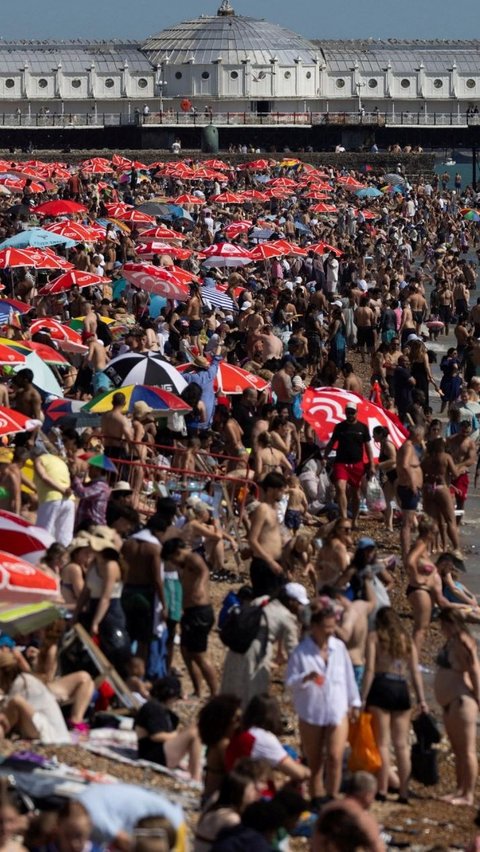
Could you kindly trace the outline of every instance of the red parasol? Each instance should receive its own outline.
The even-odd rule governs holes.
[[[86,347],[82,345],[81,335],[73,329],[50,317],[45,317],[33,321],[30,327],[30,331],[32,335],[43,330],[49,334],[51,338],[62,343],[62,348],[68,351],[73,351],[68,348],[70,343],[81,347],[82,351],[86,351]]]
[[[168,244],[157,241],[152,241],[147,243],[139,243],[136,248],[137,253],[140,255],[151,255],[155,254],[160,255],[165,254],[170,256],[177,260],[183,261],[187,259],[192,255],[192,251],[189,249],[183,248],[176,246],[172,246]]]
[[[244,203],[244,199],[243,194],[230,192],[225,192],[218,195],[210,197],[209,201],[214,202],[220,204],[240,204]]]
[[[5,510],[0,510],[0,533],[2,540],[2,547],[8,553],[34,563],[38,561],[54,541],[53,536],[42,528],[34,525],[20,516]]]
[[[165,226],[159,226],[142,231],[141,236],[142,240],[146,238],[150,239],[183,241],[187,238],[183,234]]]
[[[49,282],[39,291],[39,295],[53,295],[59,293],[65,292],[74,287],[80,288],[97,285],[102,286],[111,282],[111,280],[103,276],[77,270],[72,270],[61,275],[53,281]]]
[[[169,269],[153,266],[152,264],[128,262],[123,267],[122,273],[124,278],[138,288],[152,294],[159,295],[169,299],[174,299],[180,301],[187,301],[190,296],[190,291],[188,287],[182,279]]]
[[[63,215],[67,215],[79,212],[85,212],[88,208],[84,205],[74,201],[62,199],[58,199],[43,203],[34,208],[33,212],[42,214],[42,215],[54,217]]]
[[[266,242],[257,245],[250,253],[250,257],[252,261],[265,261],[271,258],[278,257],[286,253],[285,251],[274,246],[270,243]]]
[[[19,557],[4,551],[0,551],[0,594],[2,602],[15,603],[31,603],[49,598],[56,598],[59,593],[59,581],[54,575],[42,570]]]
[[[0,406],[0,436],[4,436],[27,431],[31,431],[41,425],[41,422],[30,418],[13,409],[4,406]]]
[[[116,218],[124,222],[137,223],[156,224],[156,218],[139,210],[133,209],[121,211],[115,214],[115,218]]]
[[[310,388],[303,394],[302,407],[304,419],[311,425],[320,441],[325,445],[330,439],[334,426],[345,419],[345,407],[348,402],[354,402],[358,408],[358,420],[368,426],[371,435],[375,426],[383,426],[388,428],[391,439],[397,449],[402,446],[406,438],[406,434],[390,417],[387,411],[364,398],[342,389],[331,387],[323,387],[315,389]],[[379,449],[374,443],[372,447],[374,456],[378,457]]]
[[[222,361],[219,365],[217,376],[214,382],[214,390],[222,392],[227,395],[235,395],[243,393],[244,390],[252,388],[260,392],[266,390],[269,386],[269,382],[250,372],[232,364]],[[184,372],[191,365],[187,364],[177,366],[178,372]]]
[[[312,251],[318,254],[323,255],[333,251],[338,258],[344,253],[336,247],[322,241],[319,242],[306,247],[308,251]]]

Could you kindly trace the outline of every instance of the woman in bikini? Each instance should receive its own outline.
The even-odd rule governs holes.
[[[272,438],[270,432],[261,432],[257,439],[257,449],[255,453],[255,481],[261,481],[268,473],[275,472],[289,474],[292,472],[292,467],[283,450],[272,445]]]
[[[425,512],[438,524],[443,551],[447,549],[445,535],[445,529],[452,546],[455,557],[463,558],[459,548],[459,534],[456,522],[454,501],[447,480],[456,479],[464,472],[462,468],[457,468],[450,454],[446,452],[446,444],[443,438],[436,438],[427,442],[426,452],[421,464],[424,479],[423,488],[423,503]]]
[[[435,696],[443,711],[443,721],[455,756],[457,791],[443,798],[455,805],[473,805],[478,768],[476,739],[478,712],[480,701],[480,668],[475,640],[468,630],[461,615],[451,609],[442,611],[440,615],[440,625],[446,640],[437,657],[437,670],[434,684]]]
[[[407,557],[406,564],[408,583],[406,590],[406,596],[412,610],[413,620],[413,640],[419,656],[425,639],[425,635],[431,620],[433,605],[435,603],[442,608],[448,608],[452,606],[443,594],[441,578],[432,558],[431,551],[438,531],[435,522],[428,518],[424,518],[419,521],[418,528],[418,537]]]

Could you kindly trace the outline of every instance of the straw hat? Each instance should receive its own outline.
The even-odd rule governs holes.
[[[202,356],[193,356],[193,361],[194,365],[202,369],[207,369],[210,367],[210,363],[206,357]]]
[[[81,531],[74,538],[70,544],[68,548],[68,552],[70,556],[75,550],[86,547],[90,547],[90,534],[86,531]]]
[[[108,526],[98,525],[91,528],[91,530],[87,533],[90,547],[95,551],[99,553],[107,549],[111,549],[119,553],[121,546],[121,541],[117,532]]]
[[[153,414],[153,409],[144,401],[138,401],[134,403],[133,410],[133,416],[139,419],[142,419],[149,415]]]

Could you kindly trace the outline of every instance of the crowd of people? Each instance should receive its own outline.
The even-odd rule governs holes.
[[[182,766],[202,801],[193,847],[196,852],[283,849],[288,834],[309,833],[313,850],[383,849],[385,839],[369,809],[374,800],[409,805],[411,719],[440,709],[456,770],[448,804],[474,806],[478,770],[476,732],[480,694],[480,671],[472,623],[480,621],[478,599],[458,578],[465,565],[461,531],[471,480],[477,473],[480,406],[480,299],[476,299],[478,231],[472,213],[478,200],[472,188],[450,190],[435,177],[410,182],[403,174],[355,174],[289,161],[134,163],[119,156],[79,164],[9,164],[22,183],[21,205],[0,199],[0,236],[7,244],[36,228],[74,240],[49,251],[71,266],[56,273],[5,264],[0,273],[8,316],[2,340],[6,346],[41,345],[62,395],[51,394],[35,366],[2,367],[0,404],[34,421],[0,448],[0,509],[28,518],[54,537],[40,565],[57,579],[65,616],[20,642],[0,634],[1,734],[55,744],[86,736],[96,714],[113,712],[115,697],[95,687],[93,671],[78,645],[65,647],[65,633],[78,623],[85,628],[134,695],[138,757],[175,771]],[[50,844],[33,839],[28,847],[83,851],[92,833],[88,806],[72,802],[59,813]],[[381,766],[376,773],[345,773],[349,728],[367,710]],[[143,814],[160,822],[132,828],[129,848],[150,852],[179,847],[176,828],[166,815]],[[338,389],[342,402],[324,434],[305,403],[309,389]],[[8,795],[0,799],[5,850],[9,825],[19,821]],[[444,638],[434,661],[430,649],[434,614]],[[155,404],[154,387],[175,392],[176,406]],[[82,838],[75,847],[64,826],[71,821]],[[371,402],[383,416],[372,423],[364,411]],[[228,368],[237,371],[233,389],[228,384]],[[424,676],[435,668],[433,687]]]

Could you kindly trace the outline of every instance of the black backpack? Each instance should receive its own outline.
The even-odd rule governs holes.
[[[240,603],[234,603],[224,616],[219,632],[220,638],[222,642],[226,647],[235,652],[241,654],[246,653],[257,636],[258,636],[264,614],[263,609],[269,601],[268,597],[260,604]]]

